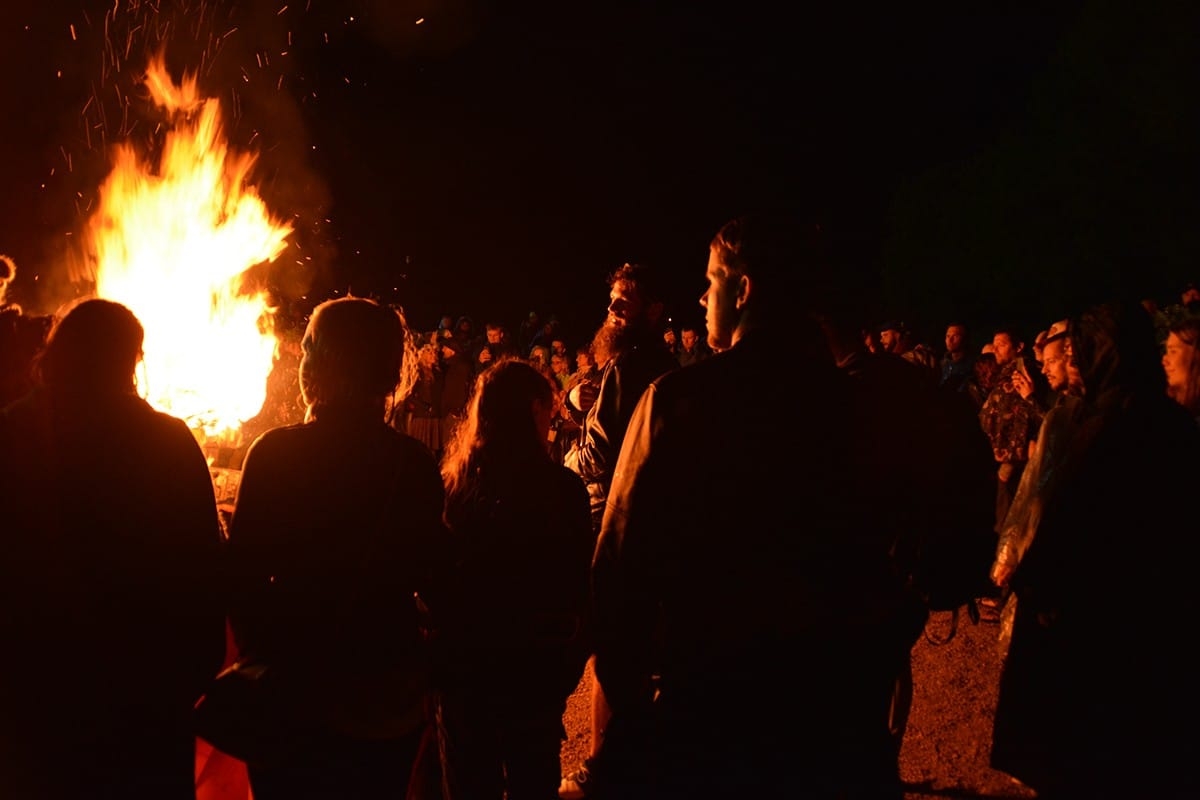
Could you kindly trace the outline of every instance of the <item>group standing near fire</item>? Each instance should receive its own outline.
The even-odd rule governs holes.
[[[898,755],[911,691],[910,652],[931,610],[1003,606],[1011,623],[994,727],[992,764],[1045,797],[1191,796],[1195,709],[1187,653],[1189,497],[1200,483],[1200,374],[1195,297],[1165,312],[1120,298],[1084,298],[1026,348],[1010,327],[997,328],[987,355],[970,356],[958,321],[943,367],[876,345],[869,291],[853,283],[831,231],[785,214],[739,216],[718,229],[697,268],[709,355],[681,364],[664,343],[661,275],[634,263],[613,270],[606,320],[590,342],[597,370],[559,382],[490,323],[487,346],[470,338],[470,318],[423,342],[398,308],[353,295],[317,304],[303,332],[294,383],[304,419],[281,420],[249,444],[229,525],[218,517],[209,465],[189,425],[138,396],[143,325],[127,306],[97,297],[70,304],[25,359],[5,363],[5,385],[20,386],[0,409],[1,630],[11,653],[0,668],[0,795],[51,800],[88,797],[195,798],[197,713],[239,674],[264,705],[244,708],[288,735],[252,742],[206,717],[214,745],[237,742],[255,799],[288,798],[598,798],[904,798]],[[563,712],[589,657],[594,665],[593,749],[584,765],[559,764]],[[454,360],[455,389],[434,382],[445,358]],[[426,436],[408,435],[418,400]],[[4,258],[1,288],[8,292],[16,267]],[[799,386],[779,378],[780,366],[803,376]],[[453,408],[444,416],[432,403],[450,393]],[[27,316],[9,302],[6,321]]]

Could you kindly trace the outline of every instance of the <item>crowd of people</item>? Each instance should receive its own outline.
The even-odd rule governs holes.
[[[447,314],[433,332],[412,331],[401,310],[358,296],[318,304],[296,344],[294,365],[274,382],[283,395],[246,452],[232,516],[220,518],[203,452],[186,424],[140,399],[136,377],[144,330],[128,307],[92,297],[60,313],[30,359],[5,361],[5,385],[16,387],[0,411],[0,506],[5,510],[1,629],[13,655],[0,669],[0,794],[29,798],[194,798],[195,707],[224,665],[255,662],[279,676],[295,739],[245,763],[255,799],[408,797],[416,800],[790,797],[902,799],[898,758],[911,696],[911,653],[932,610],[985,607],[1012,620],[994,727],[992,764],[1046,797],[1192,797],[1195,703],[1185,635],[1191,583],[1189,497],[1200,483],[1200,293],[1190,288],[1167,309],[1120,297],[1067,309],[1035,336],[999,327],[975,344],[965,323],[949,321],[943,349],[917,341],[903,321],[866,321],[859,287],[849,286],[819,227],[781,214],[732,218],[710,240],[700,325],[668,322],[662,273],[635,262],[613,269],[603,322],[587,341],[568,344],[560,320],[531,314],[516,327]],[[564,708],[591,662],[592,752],[561,775]],[[779,380],[781,364],[803,379]]]

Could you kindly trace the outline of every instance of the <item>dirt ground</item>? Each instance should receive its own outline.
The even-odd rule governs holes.
[[[1003,654],[999,639],[998,615],[985,613],[978,624],[973,624],[964,613],[960,617],[957,635],[948,644],[936,645],[929,640],[944,637],[950,627],[951,613],[943,611],[932,616],[926,634],[913,651],[914,699],[900,757],[901,775],[907,787],[906,800],[923,800],[927,798],[995,798],[1007,800],[1036,797],[1034,792],[1003,773],[989,768],[988,761],[991,743],[991,730]],[[590,744],[589,713],[590,672],[585,672],[564,716],[568,737],[562,749],[564,775],[575,769],[586,755]]]

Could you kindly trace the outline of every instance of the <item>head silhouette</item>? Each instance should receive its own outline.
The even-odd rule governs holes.
[[[38,366],[41,382],[52,391],[65,394],[85,393],[91,396],[135,393],[135,369],[142,355],[144,331],[140,322],[130,309],[119,303],[101,299],[88,299],[72,305],[52,328]]]
[[[397,389],[411,386],[417,359],[405,356],[412,345],[402,314],[369,298],[345,297],[322,302],[313,312],[301,343],[302,353],[299,374],[301,392],[310,417],[327,408],[378,410],[382,413],[388,399]]]
[[[549,458],[546,437],[554,404],[553,384],[536,368],[520,359],[505,359],[487,368],[477,376],[464,420],[457,428],[443,461],[442,469],[448,492],[452,494],[464,488],[475,469],[492,468],[489,476],[520,474],[519,465]]]

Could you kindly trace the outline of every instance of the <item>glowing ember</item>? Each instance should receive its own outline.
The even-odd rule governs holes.
[[[186,75],[180,84],[173,83],[161,55],[150,64],[145,82],[155,102],[171,114],[172,125],[167,131],[156,170],[126,144],[116,148],[113,168],[100,190],[100,206],[88,225],[95,252],[96,294],[126,304],[145,325],[145,369],[142,389],[147,400],[157,408],[180,417],[208,436],[229,436],[262,408],[277,343],[272,331],[272,311],[265,291],[242,285],[246,270],[280,256],[292,227],[272,218],[247,178],[256,156],[231,153],[224,141],[218,101],[199,97],[195,75]]]

